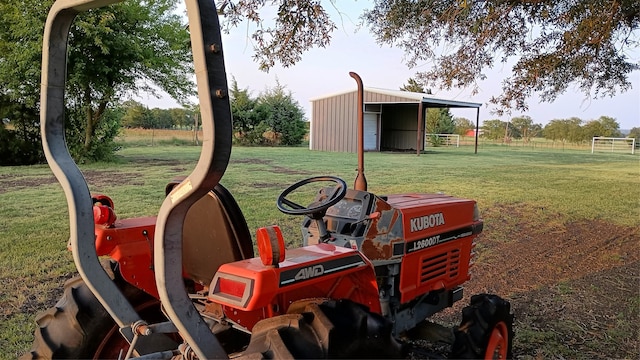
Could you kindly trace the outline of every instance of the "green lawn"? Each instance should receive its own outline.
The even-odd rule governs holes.
[[[636,226],[640,225],[640,155],[592,153],[585,151],[537,151],[533,149],[483,146],[476,155],[470,147],[437,150],[417,156],[413,153],[366,153],[365,158],[369,190],[379,194],[405,192],[439,192],[476,199],[483,210],[498,204],[508,204],[549,209],[564,216],[561,220],[598,219],[623,225]],[[59,295],[61,285],[74,271],[72,260],[66,249],[69,225],[64,194],[46,165],[23,167],[0,167],[0,302],[1,306],[0,337],[1,359],[14,358],[28,349],[32,340],[34,314],[53,304]],[[259,226],[276,223],[282,227],[288,244],[299,244],[299,219],[281,214],[275,207],[275,200],[280,191],[293,182],[313,175],[338,175],[352,185],[355,176],[356,154],[315,152],[302,148],[254,148],[236,147],[222,183],[235,195],[253,232]],[[114,199],[117,215],[121,218],[155,214],[163,199],[165,183],[175,176],[188,174],[199,157],[199,148],[190,146],[124,147],[119,163],[100,163],[80,166],[90,182],[90,190],[107,194]]]

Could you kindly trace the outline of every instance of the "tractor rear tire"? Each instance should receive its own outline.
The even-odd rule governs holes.
[[[463,309],[461,325],[454,330],[455,340],[449,358],[458,359],[512,359],[513,317],[510,311],[510,303],[495,295],[481,294],[472,296],[470,305]]]
[[[31,350],[20,359],[117,359],[122,348],[125,354],[129,346],[126,340],[122,337],[116,324],[79,275],[67,281],[64,286],[64,293],[55,306],[37,315],[36,320],[37,326],[34,334],[35,338]],[[104,264],[107,271],[115,283],[139,314],[147,320],[155,320],[162,316],[158,301],[154,298],[129,284],[120,276],[115,263]]]
[[[395,340],[391,334],[391,323],[380,315],[369,312],[367,308],[347,300],[332,300],[320,304],[312,303],[306,306],[302,312],[278,316],[260,321],[254,327],[249,346],[237,359],[317,359],[326,358],[333,359],[356,358],[402,358],[404,354],[402,345]]]

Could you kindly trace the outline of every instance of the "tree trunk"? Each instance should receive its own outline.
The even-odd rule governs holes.
[[[92,146],[92,142],[94,133],[95,133],[93,117],[94,117],[93,110],[91,102],[90,90],[86,89],[85,94],[86,119],[85,131],[84,148],[85,154],[89,152]]]
[[[91,91],[88,87],[85,91],[84,101],[84,105],[86,108],[86,125],[85,129],[84,150],[87,154],[91,149],[93,145],[96,129],[103,114],[104,114],[108,101],[106,97],[102,99],[98,105],[98,107],[95,112],[92,105]]]

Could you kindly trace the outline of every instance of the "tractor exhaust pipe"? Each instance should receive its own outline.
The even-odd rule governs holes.
[[[354,72],[349,72],[349,75],[357,81],[358,93],[358,117],[357,140],[358,163],[357,174],[354,185],[355,190],[367,191],[367,183],[364,171],[364,93],[362,80],[358,74]]]

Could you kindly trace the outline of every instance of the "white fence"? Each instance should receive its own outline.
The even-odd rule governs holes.
[[[600,151],[614,152],[629,153],[634,154],[635,148],[635,138],[625,138],[603,137],[593,137],[592,141],[591,152]]]

